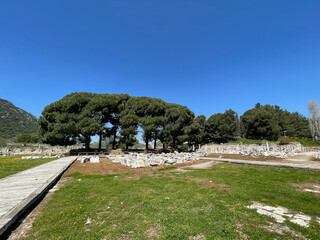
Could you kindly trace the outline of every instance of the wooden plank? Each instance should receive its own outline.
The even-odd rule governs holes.
[[[75,161],[76,157],[64,157],[21,172],[0,179],[0,236],[14,223],[21,214],[39,198],[43,195],[43,194],[61,175],[71,164]]]

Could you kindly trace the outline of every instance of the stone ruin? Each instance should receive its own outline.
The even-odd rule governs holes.
[[[107,157],[112,160],[113,163],[118,163],[129,167],[136,168],[140,168],[149,166],[168,165],[172,165],[178,163],[182,163],[194,160],[199,160],[200,157],[206,156],[206,154],[202,152],[195,152],[187,153],[183,152],[181,153],[176,152],[172,153],[163,153],[159,154],[147,153],[148,154],[141,153],[131,153],[120,155],[115,155],[111,154]]]
[[[100,163],[100,157],[98,156],[78,156],[76,160],[81,162],[82,163],[88,162],[95,163]]]
[[[243,143],[235,144],[215,144],[203,145],[200,150],[208,154],[212,153],[227,154],[238,154],[246,156],[250,155],[251,156],[261,156],[281,158],[286,158],[289,156],[293,156],[300,152],[303,152],[304,150],[303,146],[299,143],[294,143],[286,145],[280,145],[267,142],[260,145],[256,144],[241,144]]]
[[[22,147],[12,146],[0,148],[0,156],[8,156],[22,154],[45,154],[47,155],[61,153],[66,153],[70,151],[72,149],[79,148],[79,146],[52,146],[45,144],[33,144],[35,145],[20,146]]]
[[[21,159],[35,159],[50,158],[60,158],[65,156],[65,154],[52,155],[50,152],[49,154],[41,155],[24,156],[21,157]]]

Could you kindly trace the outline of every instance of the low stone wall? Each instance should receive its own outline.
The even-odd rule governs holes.
[[[17,147],[9,146],[8,147],[0,148],[0,156],[7,156],[21,154],[45,154],[49,155],[55,153],[66,153],[70,151],[72,149],[77,148],[77,146],[52,146],[45,144],[37,144],[33,145],[30,145],[21,147]]]
[[[117,163],[122,164],[126,166],[134,168],[138,168],[150,166],[167,165],[172,165],[178,163],[182,163],[194,160],[199,160],[200,157],[206,156],[206,154],[202,152],[182,153],[175,152],[173,153],[166,153],[156,154],[148,153],[150,154],[136,153],[130,153],[123,155],[108,155],[108,158],[112,160],[113,163]]]
[[[256,144],[215,144],[203,145],[200,150],[208,154],[212,153],[229,154],[236,154],[256,156],[267,156],[281,158],[285,158],[289,156],[293,156],[300,152],[303,152],[304,150],[303,146],[299,143],[294,143],[286,145],[279,145],[266,142],[260,145]]]

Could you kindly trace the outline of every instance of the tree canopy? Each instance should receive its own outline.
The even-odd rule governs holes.
[[[159,140],[164,146],[176,148],[187,142],[188,146],[213,142],[223,143],[241,137],[252,139],[276,140],[279,136],[302,137],[310,137],[310,132],[308,128],[308,120],[297,112],[291,113],[276,106],[256,104],[254,108],[247,111],[239,118],[238,113],[231,109],[227,110],[223,113],[214,114],[206,120],[204,115],[197,116],[185,106],[166,102],[160,99],[148,97],[133,97],[126,94],[99,94],[83,92],[72,93],[45,107],[39,120],[40,127],[39,134],[43,142],[55,145],[68,145],[82,142],[88,149],[93,135],[99,135],[99,149],[103,139],[107,138],[113,149],[119,147],[128,148],[137,143],[137,136],[141,135],[147,150],[150,142],[154,142],[154,149]]]
[[[179,144],[186,140],[185,131],[186,127],[192,124],[195,114],[186,107],[177,104],[167,103],[163,100],[149,97],[132,97],[126,94],[99,94],[81,92],[77,93],[71,93],[60,100],[45,107],[39,120],[40,128],[40,135],[43,142],[53,144],[67,145],[82,142],[88,149],[92,136],[96,135],[100,135],[99,148],[101,147],[101,139],[104,137],[112,137],[112,147],[114,148],[121,145],[127,148],[133,145],[137,142],[136,136],[140,127],[143,132],[142,136],[148,149],[148,143],[154,141],[156,146],[157,139],[174,148]]]
[[[211,116],[208,120],[206,124],[206,133],[207,131],[209,141],[219,142],[220,143],[227,142],[236,138],[237,136],[237,116],[238,116],[236,112],[230,109],[231,110],[227,110],[222,114],[223,113],[218,113]]]
[[[264,105],[264,106],[258,103],[255,108],[249,110],[244,113],[241,117],[241,122],[243,126],[243,133],[244,137],[251,139],[256,139],[277,140],[279,136],[300,137],[309,137],[310,133],[308,129],[308,122],[307,118],[296,112],[295,113],[291,113],[285,110],[283,110],[278,106]]]

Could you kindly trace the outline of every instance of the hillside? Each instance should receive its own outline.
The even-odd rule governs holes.
[[[10,102],[6,100],[0,98],[0,137],[8,139],[15,137],[18,134],[29,134],[33,133],[37,134],[39,126],[38,125],[38,119],[31,114],[15,106]]]

